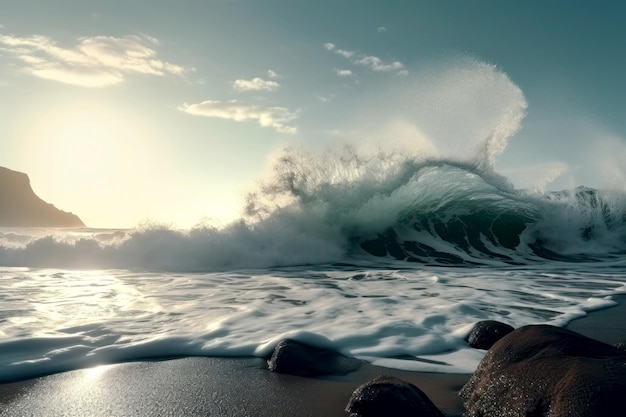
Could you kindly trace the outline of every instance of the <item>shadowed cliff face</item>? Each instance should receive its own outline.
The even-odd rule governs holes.
[[[84,223],[74,214],[60,210],[38,197],[32,190],[28,176],[23,173],[0,167],[0,227],[85,227]]]

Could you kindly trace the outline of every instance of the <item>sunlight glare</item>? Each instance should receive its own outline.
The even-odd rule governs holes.
[[[98,365],[93,367],[85,369],[84,369],[83,373],[84,377],[84,382],[93,381],[97,379],[102,375],[108,370],[111,369],[111,365]]]
[[[98,100],[87,97],[68,97],[55,103],[50,100],[42,101],[20,119],[17,134],[21,139],[15,150],[15,167],[30,166],[28,173],[33,188],[39,197],[61,208],[78,214],[85,223],[92,227],[132,227],[141,217],[151,215],[146,208],[149,200],[151,208],[165,207],[163,194],[158,191],[167,187],[172,179],[167,173],[169,156],[168,149],[169,143],[158,129],[158,121],[150,119],[147,114],[134,111],[130,104],[120,105],[108,99]]]
[[[138,137],[132,137],[133,133],[141,130],[137,122],[102,105],[91,105],[83,106],[77,103],[76,106],[65,106],[50,112],[42,120],[38,121],[30,137],[40,146],[31,148],[39,152],[39,158],[45,159],[45,164],[56,168],[55,173],[71,183],[78,181],[90,187],[103,185],[112,177],[117,169],[126,164],[129,157],[140,151]]]

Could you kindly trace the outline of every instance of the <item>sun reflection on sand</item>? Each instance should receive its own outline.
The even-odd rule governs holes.
[[[93,367],[84,369],[83,372],[83,377],[82,381],[85,382],[93,381],[99,379],[104,373],[110,369],[112,365],[98,365]]]

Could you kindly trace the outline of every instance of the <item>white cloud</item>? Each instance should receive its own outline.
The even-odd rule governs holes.
[[[316,98],[321,102],[323,103],[327,103],[331,101],[336,96],[332,95],[323,95],[315,93],[314,96]]]
[[[404,64],[398,61],[389,62],[385,61],[378,57],[361,54],[354,51],[349,51],[338,48],[332,43],[323,44],[325,49],[349,60],[354,64],[367,67],[374,71],[381,72],[395,72],[405,74],[407,73]]]
[[[334,70],[337,75],[340,76],[344,77],[348,77],[353,75],[352,71],[347,69],[341,69],[335,68]]]
[[[369,67],[373,70],[376,71],[386,72],[404,70],[404,65],[398,61],[386,62],[377,57],[373,56],[363,56],[354,60],[355,64],[364,66]]]
[[[330,51],[347,59],[350,59],[356,55],[358,55],[355,53],[357,52],[344,50],[336,47],[336,45],[332,43],[327,43],[323,46],[329,51]]]
[[[267,71],[267,76],[272,79],[278,79],[282,77],[281,75],[270,69],[270,70]]]
[[[381,26],[377,28],[377,32],[382,33],[382,32],[386,32],[387,30],[387,28],[383,26]]]
[[[159,59],[156,51],[146,44],[158,45],[158,40],[143,35],[121,37],[104,36],[84,37],[79,39],[77,44],[72,47],[62,47],[49,37],[38,35],[27,37],[21,37],[0,34],[0,43],[3,51],[14,54],[24,65],[24,70],[38,77],[68,84],[86,87],[103,87],[121,83],[125,80],[126,75],[131,73],[163,76],[167,74],[181,75],[190,69]]]
[[[273,91],[279,88],[281,86],[278,82],[270,80],[266,80],[259,77],[256,77],[250,80],[240,79],[236,80],[233,84],[233,89],[240,91]]]
[[[149,41],[155,45],[157,46],[160,45],[160,41],[158,39],[144,33],[140,33],[139,36]]]
[[[193,115],[225,119],[241,122],[253,120],[263,127],[270,127],[281,133],[297,134],[297,128],[290,124],[297,116],[297,113],[283,107],[263,107],[251,104],[244,103],[238,100],[220,101],[207,100],[200,103],[190,105],[186,104],[180,107],[180,110]]]

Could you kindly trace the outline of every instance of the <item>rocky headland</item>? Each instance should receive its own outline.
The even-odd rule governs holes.
[[[57,209],[54,205],[47,203],[36,195],[32,189],[28,175],[24,173],[11,170],[0,166],[0,227],[85,227],[85,225],[77,215]]]

